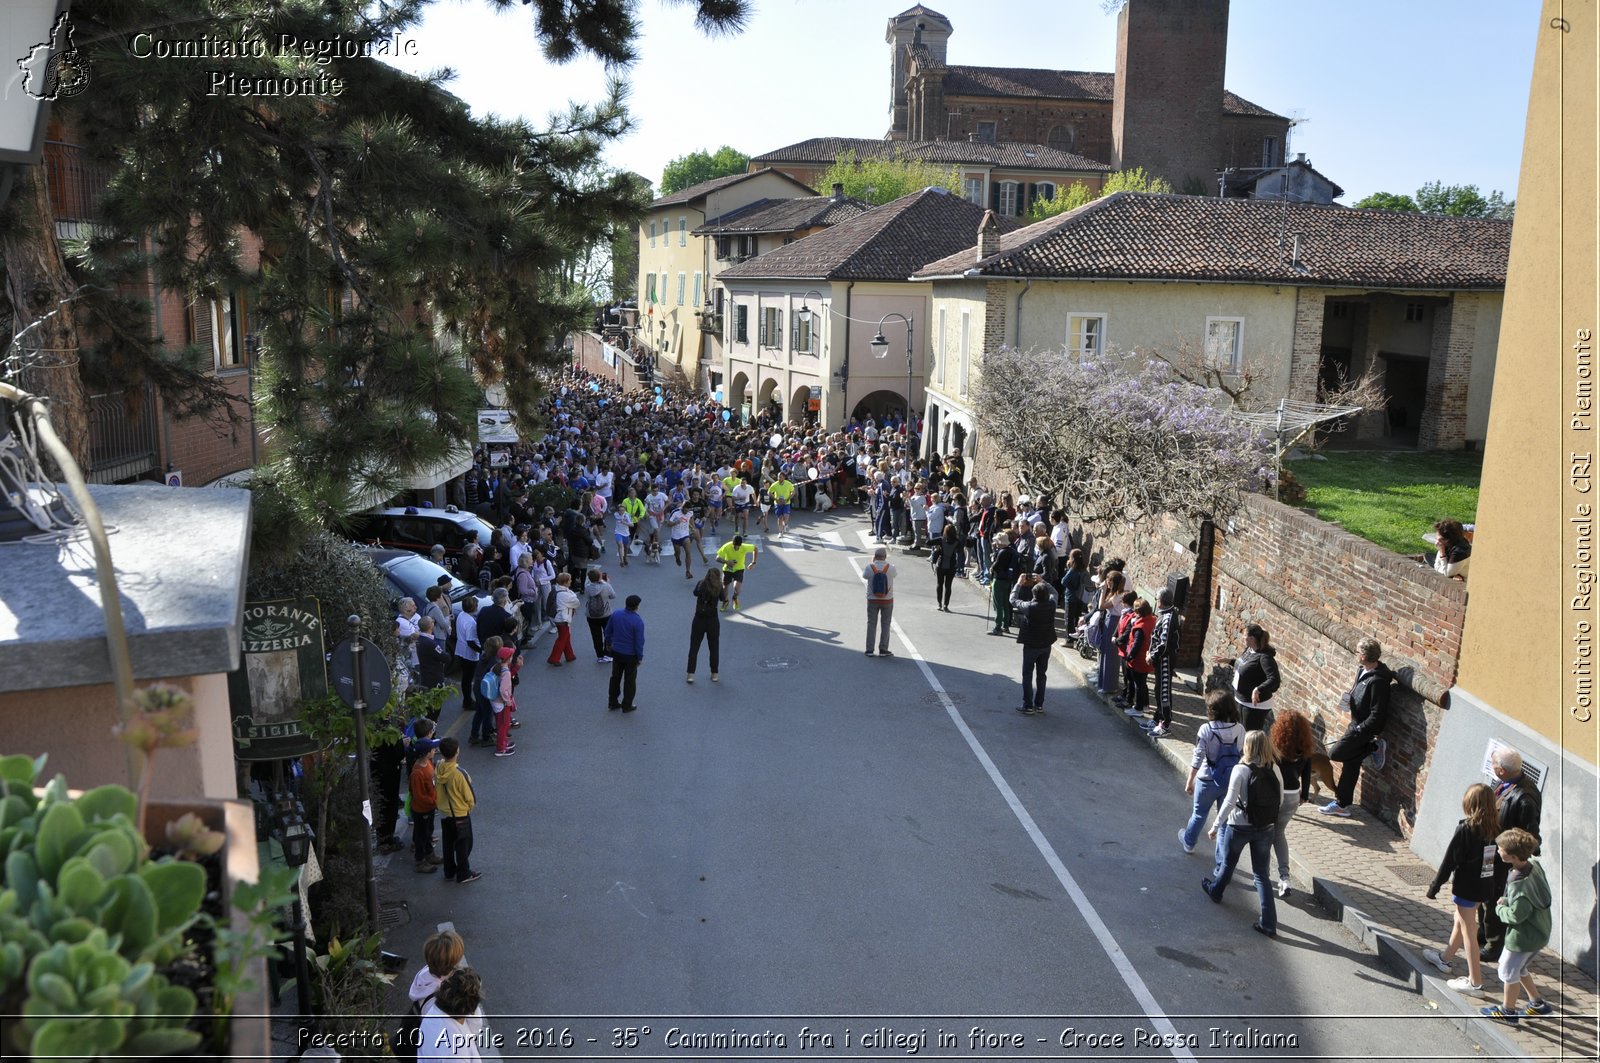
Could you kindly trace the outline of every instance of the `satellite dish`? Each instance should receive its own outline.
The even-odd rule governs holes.
[[[485,390],[485,397],[487,402],[491,407],[502,408],[507,405],[507,391],[504,384],[490,384]]]

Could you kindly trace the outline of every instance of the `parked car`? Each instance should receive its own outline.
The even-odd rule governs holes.
[[[376,548],[366,548],[364,552],[383,575],[392,593],[393,603],[404,597],[412,597],[420,609],[426,604],[426,590],[438,582],[440,576],[450,576],[449,595],[452,617],[461,609],[461,602],[469,597],[477,597],[480,609],[492,605],[492,598],[476,585],[464,582],[444,568],[429,559],[404,550]]]
[[[488,523],[476,515],[448,506],[441,509],[412,507],[382,509],[353,515],[349,519],[349,538],[362,544],[428,555],[435,544],[445,547],[447,564],[454,567],[467,543],[474,541],[487,550],[494,530]]]

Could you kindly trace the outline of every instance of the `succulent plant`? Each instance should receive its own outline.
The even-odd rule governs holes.
[[[223,832],[212,830],[192,811],[167,824],[165,833],[167,841],[174,848],[181,859],[195,860],[215,854],[221,849],[227,838]]]
[[[195,1010],[195,998],[188,990],[171,986],[155,970],[181,952],[185,932],[197,919],[206,887],[205,870],[193,863],[168,857],[154,862],[135,824],[139,802],[122,786],[103,786],[72,799],[61,775],[36,793],[34,786],[44,758],[0,757],[0,996],[12,1012],[18,999],[23,1020],[10,1026],[5,1047],[40,1056],[91,1058],[114,1054],[164,1055],[194,1047],[199,1036],[183,1028]]]

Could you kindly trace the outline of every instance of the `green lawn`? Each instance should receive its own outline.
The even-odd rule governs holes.
[[[1327,453],[1286,463],[1286,467],[1306,489],[1307,497],[1302,506],[1316,513],[1321,519],[1338,524],[1351,533],[1402,554],[1418,554],[1431,549],[1421,538],[1437,520],[1449,517],[1471,524],[1475,520],[1482,461],[1482,452],[1421,453],[1412,451],[1352,451]]]

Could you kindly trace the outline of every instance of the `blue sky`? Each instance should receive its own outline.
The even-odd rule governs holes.
[[[1280,114],[1304,116],[1290,144],[1345,189],[1347,205],[1375,190],[1411,192],[1429,179],[1515,194],[1539,11],[1537,0],[1302,0],[1296,3],[1233,0],[1230,17],[1227,87]],[[749,27],[739,36],[709,39],[693,28],[692,6],[640,0],[641,58],[629,72],[636,129],[606,152],[610,162],[658,181],[664,163],[688,151],[727,144],[756,155],[815,135],[881,137],[889,125],[887,20],[911,3],[874,4],[863,0],[754,0]],[[410,69],[453,68],[458,74],[451,88],[478,112],[523,116],[540,123],[569,100],[598,100],[603,90],[605,68],[589,59],[557,67],[544,60],[533,38],[531,9],[519,5],[495,15],[483,0],[441,0],[415,34],[419,49]],[[1111,71],[1114,65],[1115,17],[1103,13],[1099,0],[944,0],[930,4],[953,22],[948,61],[958,64]]]

